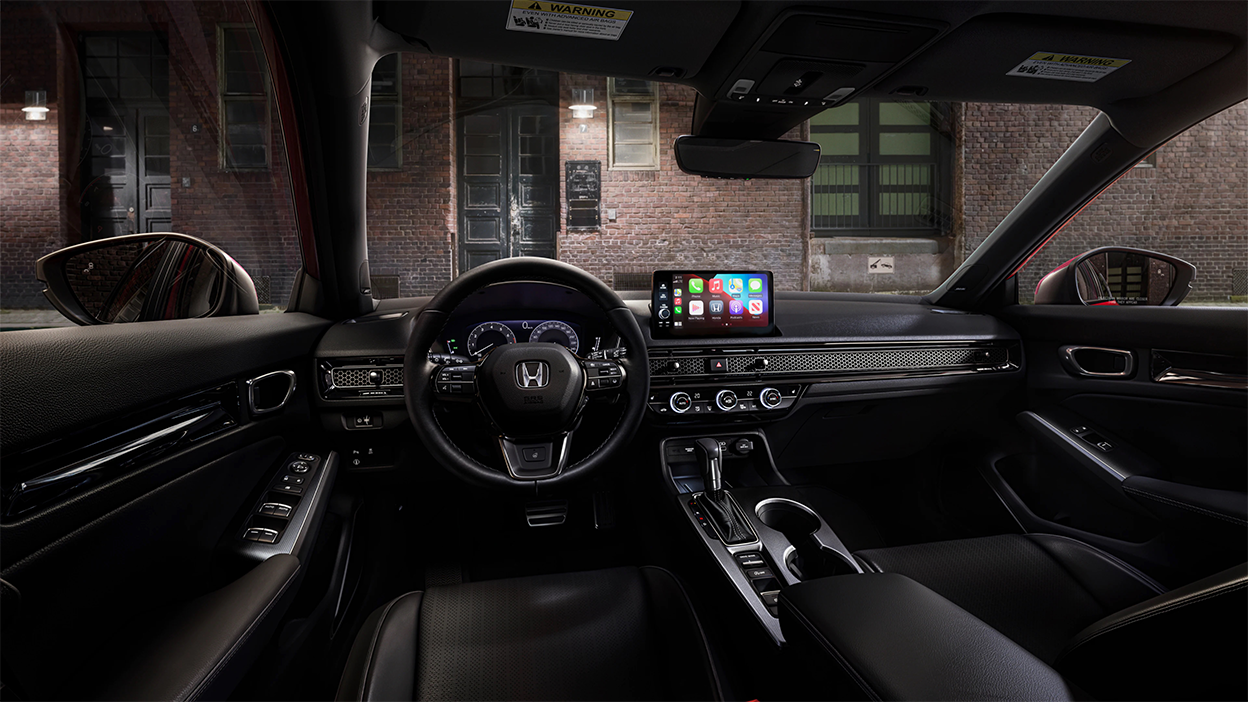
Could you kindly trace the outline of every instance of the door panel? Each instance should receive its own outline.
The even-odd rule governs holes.
[[[1021,334],[1028,362],[1026,411],[1018,417],[1019,424],[1036,441],[1034,454],[1006,457],[990,470],[989,481],[1029,530],[1062,533],[1089,541],[1170,582],[1186,581],[1243,561],[1246,531],[1233,510],[1218,510],[1235,497],[1248,504],[1246,395],[1243,389],[1158,381],[1174,358],[1187,365],[1206,365],[1221,378],[1248,375],[1248,313],[1233,309],[1171,307],[1014,306],[1003,315]],[[1071,366],[1063,351],[1073,345],[1113,349],[1131,354],[1133,369],[1119,376],[1088,377]]]
[[[181,616],[195,611],[191,601],[224,586],[258,566],[229,553],[239,518],[290,450],[309,450],[310,349],[329,323],[311,316],[294,313],[10,332],[0,335],[0,363],[5,371],[5,401],[0,404],[0,450],[5,467],[3,478],[7,508],[17,481],[30,481],[59,464],[88,467],[81,482],[70,480],[58,494],[0,519],[0,576],[21,594],[19,606],[5,602],[4,683],[29,698],[97,696],[159,633],[180,626]],[[127,457],[131,435],[150,435],[162,416],[196,417],[207,389],[225,388],[214,396],[234,410],[216,414],[216,425],[202,435],[176,431]],[[293,369],[299,376],[295,392],[284,409],[253,417],[247,405],[245,380],[274,369]],[[191,678],[220,666],[246,665],[247,656],[218,656],[212,667],[182,670]],[[251,622],[222,622],[222,636],[251,629]],[[122,457],[97,470],[97,459]]]

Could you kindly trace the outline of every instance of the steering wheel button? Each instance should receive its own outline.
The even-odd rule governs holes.
[[[547,460],[547,448],[543,446],[537,446],[539,447],[521,448],[522,457],[524,461],[534,463],[543,462]]]

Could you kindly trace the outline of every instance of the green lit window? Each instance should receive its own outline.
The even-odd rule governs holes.
[[[815,235],[900,236],[943,236],[949,234],[950,220],[948,213],[952,173],[952,111],[949,103],[886,101],[866,98],[822,112],[810,121],[810,139],[821,145],[821,163],[811,182],[812,231]]]
[[[609,145],[609,168],[616,170],[657,170],[659,166],[658,84],[643,80],[610,78],[609,83],[608,135]]]

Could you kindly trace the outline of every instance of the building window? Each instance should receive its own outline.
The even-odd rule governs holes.
[[[950,205],[953,164],[952,111],[950,103],[890,101],[863,98],[823,112],[810,121],[811,140],[821,144],[821,162],[811,182],[812,232],[817,235],[881,236],[945,236],[951,234]]]
[[[644,80],[608,78],[608,138],[609,170],[657,170],[659,166],[659,130],[657,85]]]
[[[1157,166],[1157,154],[1156,149],[1135,165],[1136,168],[1153,168]]]
[[[391,54],[380,59],[373,69],[370,105],[370,117],[368,139],[368,168],[376,170],[391,170],[400,169],[402,162],[401,54]]]
[[[225,170],[260,170],[269,168],[269,138],[270,124],[268,86],[265,57],[255,28],[250,25],[218,25],[218,70],[221,124],[221,164]]]

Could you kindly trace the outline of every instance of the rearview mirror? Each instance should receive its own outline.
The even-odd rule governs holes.
[[[1177,306],[1190,292],[1196,269],[1192,264],[1168,255],[1133,248],[1105,247],[1085,252],[1047,274],[1038,284],[1035,293],[1035,304],[1134,305]]]
[[[674,143],[675,158],[682,172],[706,177],[733,178],[799,179],[811,177],[818,166],[820,158],[820,146],[812,142],[770,141],[687,136],[679,136]]]
[[[59,311],[74,322],[84,325],[249,314],[259,314],[258,300],[253,281],[243,268],[221,249],[194,237],[175,233],[150,233],[114,237],[75,245],[49,254],[36,261],[36,277],[47,285],[43,292]]]

